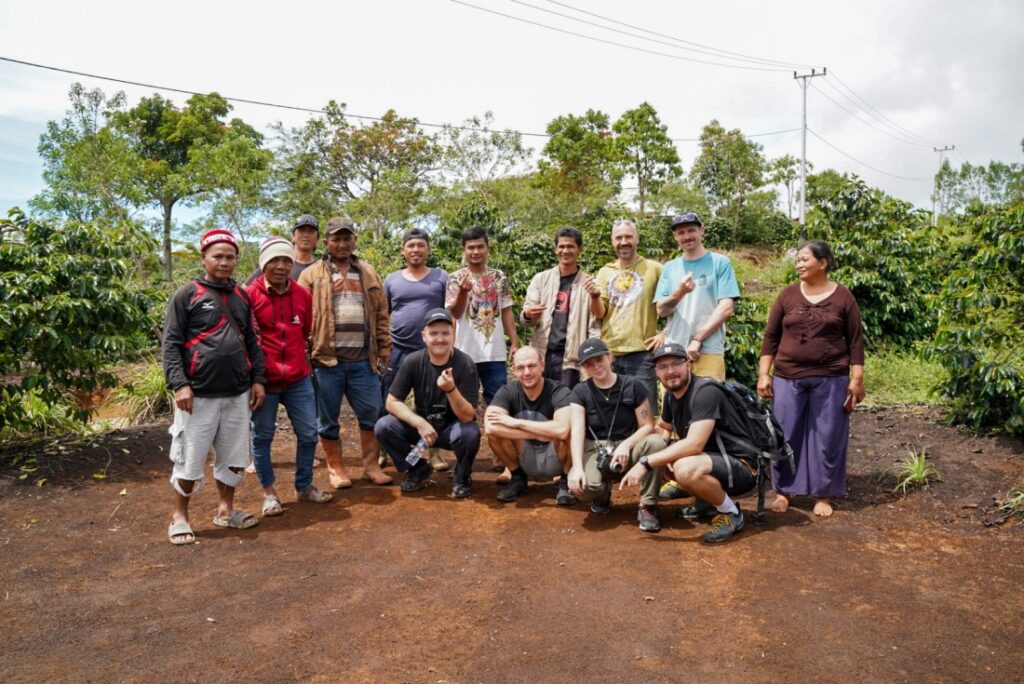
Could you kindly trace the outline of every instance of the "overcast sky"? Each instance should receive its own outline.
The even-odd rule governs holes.
[[[152,84],[315,108],[332,99],[346,102],[352,114],[379,115],[389,108],[430,123],[455,123],[490,109],[500,127],[540,133],[555,116],[599,108],[614,117],[646,100],[656,108],[673,138],[695,138],[711,118],[748,135],[800,127],[801,92],[788,65],[775,72],[713,66],[591,41],[442,0],[316,3],[296,2],[69,2],[0,0],[0,56]],[[816,167],[859,173],[870,184],[927,207],[938,156],[931,147],[956,144],[952,162],[1022,161],[1021,140],[1024,135],[1024,1],[960,2],[687,2],[664,0],[612,2],[526,0],[533,5],[638,35],[628,36],[573,21],[508,0],[464,0],[479,7],[609,41],[679,57],[763,67],[767,65],[684,50],[679,40],[776,62],[826,67],[840,79],[816,78],[808,94],[808,126],[827,142],[873,169],[843,155],[809,134],[808,157]],[[24,203],[41,189],[41,169],[35,149],[47,121],[64,117],[69,86],[77,80],[110,93],[123,89],[132,103],[154,91],[0,62],[0,212]],[[298,126],[306,114],[239,104],[233,112],[260,128],[278,120]],[[755,138],[769,157],[800,153],[799,131]],[[696,142],[677,142],[686,170],[697,154]],[[662,34],[658,36],[575,12],[566,5]],[[538,151],[542,138],[525,138]],[[842,97],[845,84],[859,96]]]

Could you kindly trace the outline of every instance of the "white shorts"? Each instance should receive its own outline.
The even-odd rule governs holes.
[[[195,481],[199,484],[190,493],[196,494],[202,486],[207,456],[212,446],[214,453],[214,478],[232,488],[241,483],[249,461],[250,427],[249,391],[236,396],[220,398],[194,397],[192,414],[175,408],[174,421],[169,430],[172,437],[170,458],[173,463],[170,483],[182,495],[177,480]],[[241,473],[234,473],[231,468],[242,469]]]
[[[527,439],[523,441],[523,446],[518,458],[520,467],[525,471],[528,477],[539,480],[549,480],[554,477],[559,476],[563,473],[563,466],[557,455],[554,442],[540,442]]]

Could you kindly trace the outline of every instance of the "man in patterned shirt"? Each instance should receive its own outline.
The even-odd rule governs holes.
[[[485,404],[489,404],[498,390],[507,383],[507,358],[518,350],[519,344],[512,308],[513,303],[507,278],[503,271],[487,267],[489,244],[486,232],[480,227],[471,227],[462,234],[461,239],[464,259],[467,266],[456,271],[449,277],[445,304],[457,322],[455,347],[469,355],[476,365]],[[505,341],[506,334],[509,340],[508,348]]]
[[[338,417],[343,397],[347,397],[358,419],[364,479],[379,485],[390,484],[393,480],[380,469],[377,458],[379,449],[373,430],[382,408],[381,373],[387,366],[392,347],[387,305],[381,280],[371,265],[355,256],[356,227],[348,217],[331,218],[327,225],[325,257],[302,272],[298,282],[311,291],[313,303],[311,342],[311,356],[318,387],[318,430],[330,473],[331,484],[336,488],[351,488],[352,482],[342,464]]]

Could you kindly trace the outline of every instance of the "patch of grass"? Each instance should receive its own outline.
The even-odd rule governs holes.
[[[1011,515],[1017,515],[1023,523],[1024,521],[1024,486],[1019,486],[1011,489],[1007,495],[1004,501],[1000,504],[999,509],[1007,512]]]
[[[875,353],[868,353],[865,364],[865,386],[866,394],[864,405],[870,407],[910,404],[920,404],[937,405],[942,403],[930,392],[944,376],[943,368],[935,363],[925,360],[916,352],[907,350],[885,350]]]
[[[162,364],[154,361],[145,365],[128,383],[118,389],[115,393],[116,401],[124,407],[124,417],[130,425],[153,421],[158,416],[169,412],[173,404],[173,393],[167,388]]]
[[[747,248],[741,248],[725,252],[733,264],[743,297],[771,306],[780,291],[786,286],[796,281],[793,258],[784,251],[770,251]]]
[[[917,487],[924,487],[933,481],[941,481],[940,475],[928,458],[926,451],[922,447],[920,451],[913,449],[908,450],[908,456],[903,460],[896,463],[891,470],[896,478],[896,485],[893,490],[906,494],[908,488]]]

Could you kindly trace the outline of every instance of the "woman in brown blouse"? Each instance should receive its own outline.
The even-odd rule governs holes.
[[[796,263],[799,282],[783,289],[770,312],[762,344],[757,391],[763,397],[774,397],[772,409],[781,424],[795,455],[795,471],[785,462],[773,468],[773,480],[776,496],[770,507],[777,512],[786,512],[791,495],[815,496],[814,514],[829,517],[832,513],[831,498],[846,495],[846,462],[850,414],[865,395],[863,383],[864,350],[859,308],[850,290],[828,278],[834,259],[831,249],[822,241],[812,240],[802,244],[797,252]]]

